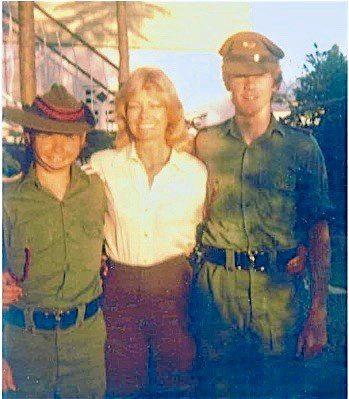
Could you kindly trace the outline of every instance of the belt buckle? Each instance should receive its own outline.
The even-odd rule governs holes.
[[[54,311],[53,313],[56,323],[56,328],[60,328],[60,326],[62,318],[64,312],[62,311]]]
[[[257,255],[257,251],[248,251],[247,253],[250,260],[253,265],[254,265],[255,259],[255,255]]]
[[[56,321],[56,328],[62,329],[66,329],[68,327],[64,325],[65,316],[69,316],[70,312],[69,310],[67,311],[63,311],[62,310],[54,312],[54,316]]]
[[[249,251],[247,252],[251,265],[252,265],[252,269],[263,272],[265,271],[265,267],[263,266],[257,267],[256,262],[256,257],[258,254],[263,255],[264,252],[262,250],[261,252],[255,251]]]

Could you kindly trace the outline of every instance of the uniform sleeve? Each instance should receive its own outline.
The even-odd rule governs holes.
[[[6,206],[3,206],[2,221],[3,222],[2,227],[2,245],[3,243],[2,250],[2,270],[4,271],[8,266],[8,261],[10,257],[10,253],[11,231],[12,231],[10,219],[5,207]]]
[[[5,243],[4,234],[4,227],[2,230],[2,270],[4,271],[6,269],[7,263],[7,252]]]
[[[107,187],[106,185],[101,178],[99,174],[100,173],[94,173],[91,177],[91,179],[96,190],[99,193],[100,197],[100,202],[102,206],[104,212],[107,212],[108,205],[107,204],[108,199],[107,198]]]
[[[206,166],[202,163],[200,161],[200,172],[201,176],[200,183],[200,195],[198,199],[199,203],[199,221],[202,222],[205,217],[205,212],[207,193],[207,186],[208,174]]]
[[[299,171],[298,186],[299,194],[297,207],[299,219],[302,225],[309,228],[315,224],[320,220],[328,220],[331,216],[333,210],[331,206],[328,194],[328,180],[324,157],[315,139],[311,137],[312,143],[302,161],[302,166]]]
[[[209,206],[211,202],[212,197],[212,193],[214,189],[214,185],[212,181],[212,171],[210,171],[205,161],[205,157],[203,151],[210,146],[207,141],[207,131],[208,130],[204,129],[199,131],[194,141],[194,156],[200,160],[205,166],[205,193],[203,215],[204,220],[208,216]]]

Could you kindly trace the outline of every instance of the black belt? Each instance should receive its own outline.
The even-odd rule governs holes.
[[[259,271],[268,273],[270,268],[271,262],[273,258],[277,261],[275,263],[278,268],[283,267],[285,272],[288,261],[297,255],[297,248],[286,250],[276,252],[276,260],[275,258],[275,254],[266,251],[234,252],[233,254],[235,267],[239,270],[246,270],[253,269]],[[221,248],[210,246],[203,246],[199,249],[202,260],[222,266],[226,266],[227,260],[227,250]]]
[[[68,310],[59,312],[48,311],[38,308],[34,309],[32,313],[33,324],[36,329],[49,330],[61,329],[64,330],[75,325],[77,321],[79,311],[78,307],[74,307]],[[5,322],[22,328],[26,327],[24,310],[11,305],[4,315]],[[84,312],[84,321],[96,314],[100,306],[101,297],[98,297],[85,305]]]

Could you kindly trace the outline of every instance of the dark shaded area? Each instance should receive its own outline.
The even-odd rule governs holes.
[[[318,46],[315,42],[313,54],[307,54],[305,63],[303,67],[305,74],[297,80],[298,85],[294,91],[296,101],[291,104],[291,115],[285,118],[283,122],[290,125],[310,128],[317,140],[323,153],[326,163],[329,181],[329,195],[334,211],[330,223],[332,250],[331,284],[346,287],[347,277],[346,267],[347,263],[347,240],[346,236],[347,226],[347,59],[339,50],[338,46],[334,45],[327,51],[319,51]]]
[[[114,147],[114,143],[116,135],[115,131],[110,133],[102,130],[91,130],[87,136],[86,144],[81,153],[80,156],[83,162],[87,161],[88,158],[95,152],[106,149]]]
[[[339,101],[328,104],[327,111],[322,122],[315,131],[316,137],[324,155],[327,167],[329,180],[329,192],[331,201],[334,208],[334,216],[330,223],[332,247],[332,259],[331,282],[332,284],[346,287],[347,277],[347,241],[346,237],[347,225],[347,99]]]

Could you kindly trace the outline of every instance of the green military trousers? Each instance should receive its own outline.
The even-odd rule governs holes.
[[[229,391],[203,392],[202,396],[245,397],[283,397],[283,394],[275,395],[277,388],[284,389],[279,383],[288,375],[294,382],[294,377],[299,381],[303,374],[301,362],[295,360],[297,338],[301,328],[306,302],[306,296],[302,277],[295,278],[283,273],[276,273],[271,276],[255,270],[238,270],[234,267],[229,269],[206,262],[199,271],[194,289],[193,303],[194,331],[197,338],[199,354],[201,361],[200,372],[207,384],[207,389],[213,389],[221,381],[229,382]]]
[[[279,354],[289,350],[289,346],[299,332],[301,319],[304,312],[304,294],[300,295],[300,289],[302,285],[302,279],[296,278],[283,273],[275,273],[271,276],[265,273],[253,270],[239,270],[234,267],[229,269],[206,262],[200,269],[196,283],[196,290],[199,306],[197,310],[201,333],[212,344],[219,344],[221,340],[226,348],[230,337],[243,334],[246,339],[252,339],[255,344],[258,340],[258,350],[263,354]]]
[[[58,329],[54,331],[35,330],[31,331],[10,325],[6,326],[5,332],[7,359],[12,370],[15,383],[18,391],[8,393],[8,398],[27,398],[44,399],[52,398],[56,395],[61,398],[77,399],[103,398],[105,390],[105,371],[104,348],[106,334],[104,320],[100,310],[96,315],[79,323],[75,326],[64,330]]]

